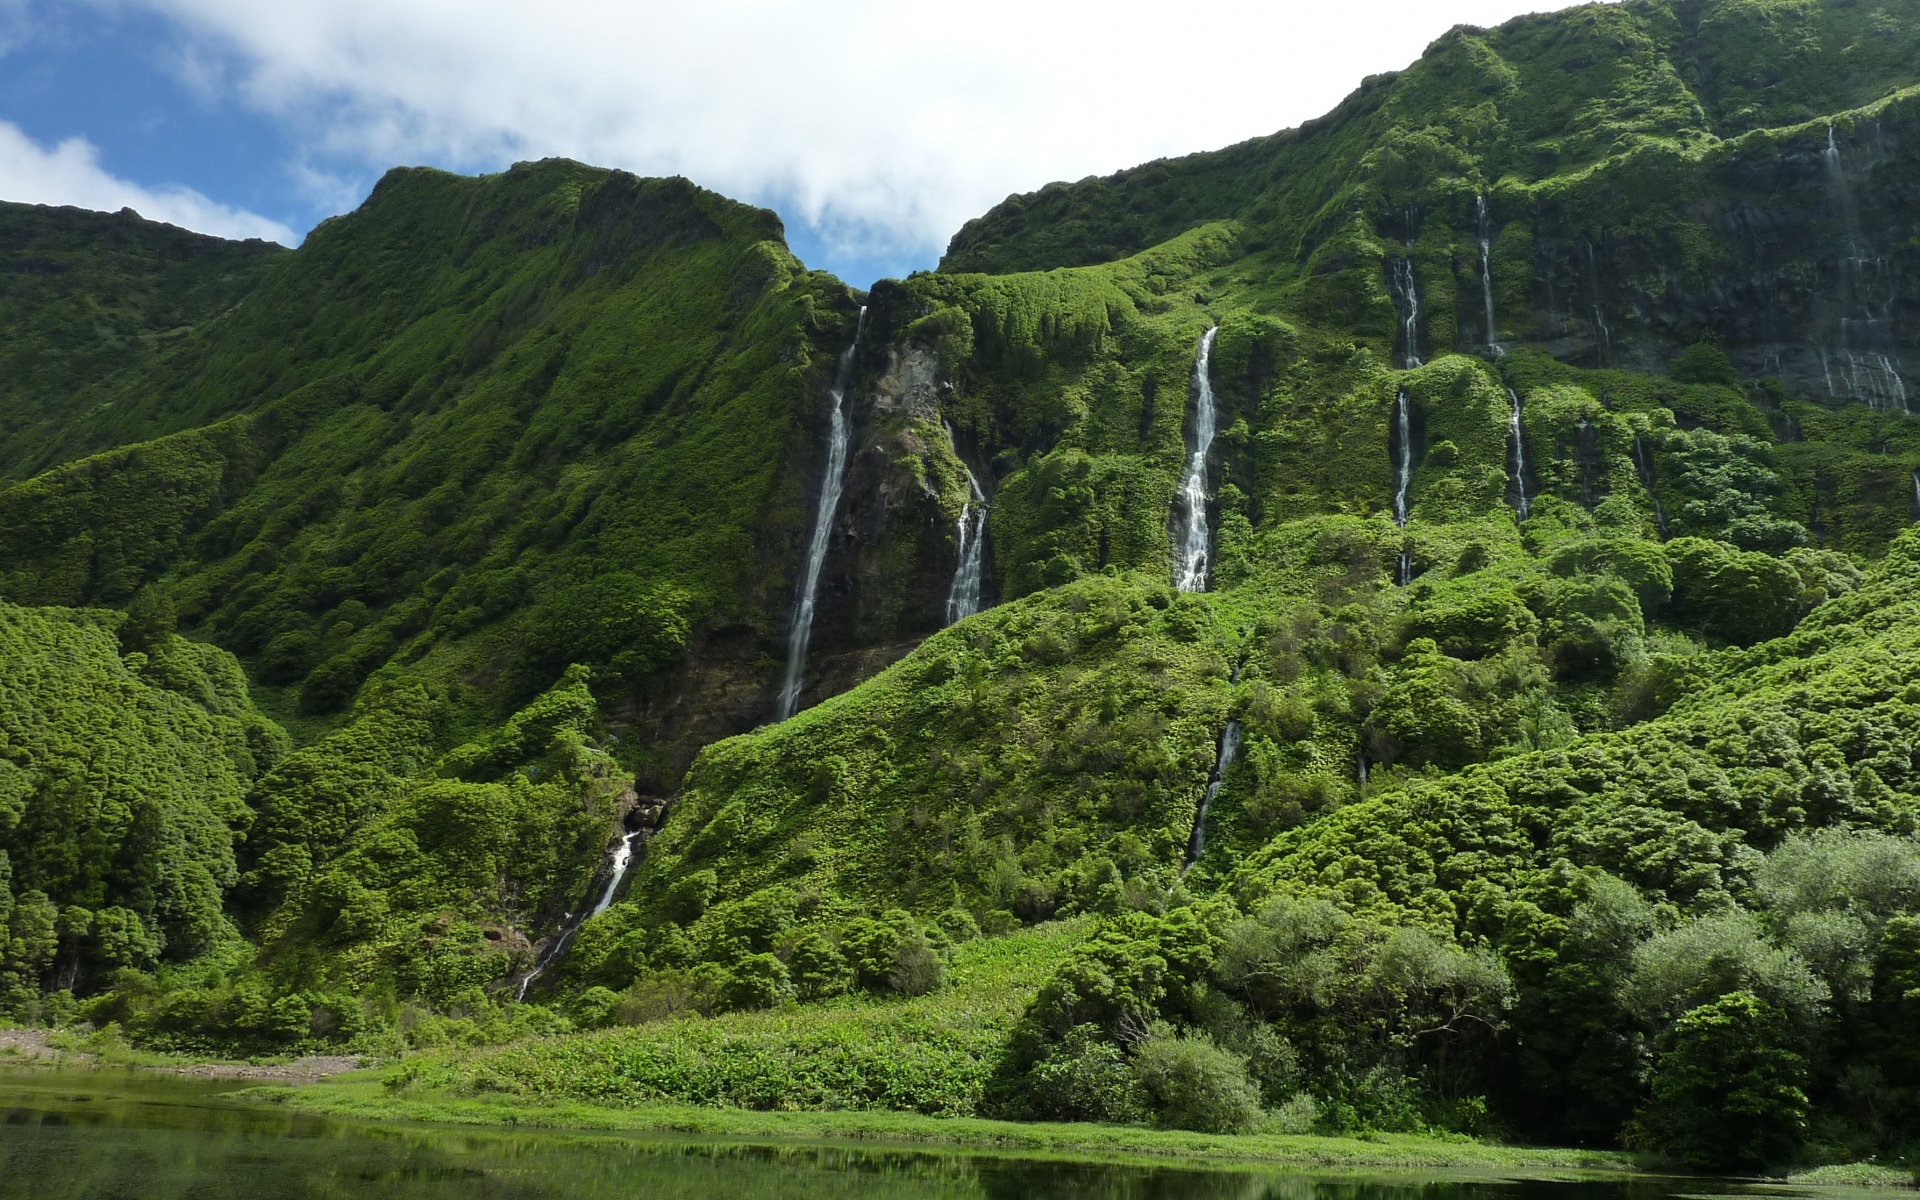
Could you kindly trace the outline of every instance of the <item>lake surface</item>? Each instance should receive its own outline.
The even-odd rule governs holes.
[[[1086,1165],[912,1150],[698,1143],[662,1138],[539,1131],[488,1131],[334,1120],[221,1099],[238,1085],[116,1071],[0,1069],[0,1197],[45,1200],[441,1200],[612,1200],[1164,1200],[1658,1200],[1730,1190],[1694,1181],[1548,1183],[1402,1179],[1382,1182],[1316,1178],[1298,1173]]]

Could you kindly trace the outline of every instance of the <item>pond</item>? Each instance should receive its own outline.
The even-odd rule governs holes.
[[[1296,1172],[1104,1165],[890,1148],[697,1142],[661,1137],[471,1129],[334,1120],[224,1098],[236,1085],[125,1071],[0,1069],[0,1197],[45,1200],[371,1200],[643,1198],[647,1200],[1180,1200],[1653,1200],[1731,1190],[1697,1181],[1505,1182],[1413,1177],[1373,1180],[1318,1178]]]

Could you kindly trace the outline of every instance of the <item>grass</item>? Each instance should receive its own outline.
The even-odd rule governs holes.
[[[1218,1135],[1095,1124],[1023,1123],[889,1111],[837,1112],[770,1112],[663,1104],[615,1108],[582,1103],[499,1096],[462,1097],[425,1093],[393,1094],[374,1073],[361,1073],[310,1086],[248,1088],[238,1096],[337,1117],[519,1127],[683,1134],[754,1141],[803,1142],[826,1140],[969,1148],[980,1151],[1112,1162],[1162,1163],[1172,1160],[1219,1164],[1260,1164],[1342,1170],[1443,1170],[1507,1175],[1562,1176],[1574,1173],[1636,1171],[1636,1160],[1618,1152],[1501,1146],[1467,1139],[1382,1134],[1358,1137],[1265,1134]]]
[[[413,1058],[389,1076],[393,1088],[461,1096],[496,1094],[532,1102],[576,1102],[623,1107],[684,1103],[751,1109],[908,1110],[940,1116],[971,1116],[1014,1024],[1046,977],[1093,926],[1084,920],[1053,923],[1009,938],[975,939],[956,948],[946,987],[914,999],[849,996],[818,1005],[706,1017],[692,1016],[501,1046],[487,1051],[448,1049]]]
[[[1787,1180],[1789,1184],[1829,1187],[1864,1188],[1899,1188],[1914,1189],[1920,1182],[1920,1175],[1911,1169],[1899,1169],[1868,1162],[1857,1162],[1844,1164],[1833,1164],[1790,1175]]]

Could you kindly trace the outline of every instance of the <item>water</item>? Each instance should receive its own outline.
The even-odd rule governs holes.
[[[1601,290],[1596,257],[1591,241],[1583,240],[1581,244],[1581,252],[1586,264],[1587,279],[1594,302],[1590,309],[1595,335],[1595,348],[1599,365],[1605,367],[1609,365],[1611,354],[1611,336],[1600,305]]]
[[[1194,368],[1195,406],[1193,442],[1181,484],[1181,495],[1186,517],[1175,576],[1175,585],[1180,591],[1197,592],[1206,590],[1210,555],[1210,532],[1207,519],[1207,458],[1216,433],[1217,419],[1210,377],[1210,360],[1217,332],[1217,325],[1201,335]]]
[[[840,357],[830,392],[831,406],[828,459],[802,583],[789,636],[789,650],[776,719],[785,720],[798,710],[808,644],[813,622],[819,579],[831,538],[833,522],[843,490],[849,438],[849,422],[845,404],[868,311],[863,305],[859,312],[854,339]]]
[[[617,845],[612,861],[611,875],[603,893],[590,912],[588,918],[600,916],[614,903],[617,891],[634,858],[634,844],[643,831],[635,830],[626,833]]]
[[[1173,1200],[1677,1200],[1704,1195],[1796,1195],[1796,1188],[1757,1188],[1703,1178],[1474,1179],[1457,1172],[1321,1176],[1270,1168],[1245,1169],[1119,1164],[864,1145],[829,1145],[556,1131],[497,1130],[335,1120],[224,1100],[219,1094],[240,1085],[108,1072],[0,1070],[5,1129],[0,1136],[0,1200],[471,1200],[639,1200]]]
[[[1485,195],[1476,197],[1479,237],[1478,242],[1480,254],[1480,275],[1482,288],[1487,345],[1497,357],[1504,356],[1504,348],[1498,343],[1494,301],[1490,271],[1490,249],[1491,233]]]
[[[1845,170],[1834,127],[1830,124],[1827,128],[1827,139],[1823,158],[1844,225],[1849,256],[1857,258],[1859,254],[1860,226],[1858,208]]]
[[[1236,756],[1240,739],[1240,726],[1238,720],[1229,720],[1223,731],[1217,748],[1216,763],[1196,813],[1195,822],[1191,833],[1182,874],[1201,858],[1204,848],[1206,815],[1210,805],[1218,795],[1224,783],[1224,779]]]
[[[1513,502],[1518,519],[1525,520],[1530,517],[1529,470],[1527,461],[1521,401],[1516,391],[1509,386],[1508,391],[1510,399],[1509,432],[1511,443],[1510,468],[1513,487]]]
[[[1848,395],[1879,411],[1910,411],[1904,381],[1893,359],[1884,353],[1858,349],[1856,343],[1866,346],[1885,345],[1891,333],[1894,287],[1885,258],[1867,257],[1858,208],[1833,127],[1829,125],[1823,157],[1831,191],[1842,221],[1845,249],[1838,262],[1835,301],[1844,315],[1838,321],[1837,353],[1845,360],[1845,383]],[[1821,346],[1823,373],[1829,396],[1839,396],[1827,347]],[[1877,313],[1872,299],[1876,284],[1884,302]]]
[[[1913,514],[1916,519],[1920,519],[1920,469],[1912,472],[1913,498]]]
[[[1391,289],[1401,323],[1402,357],[1401,364],[1404,369],[1412,369],[1423,365],[1418,353],[1419,343],[1420,305],[1412,261],[1405,258],[1395,258],[1391,264]]]
[[[1392,503],[1392,514],[1396,525],[1404,529],[1409,521],[1409,496],[1413,462],[1410,402],[1406,391],[1402,389],[1398,394],[1396,405],[1397,454],[1395,463],[1396,487]],[[1412,565],[1410,550],[1402,550],[1397,569],[1396,582],[1403,586],[1410,580]]]
[[[958,561],[946,604],[946,624],[951,625],[980,610],[985,539],[987,530],[988,504],[975,476],[962,459],[962,465],[967,475],[969,498],[963,505],[957,524]],[[952,433],[949,427],[948,435],[951,442]]]
[[[1889,355],[1877,353],[1860,354],[1843,349],[1841,353],[1847,364],[1847,380],[1851,395],[1865,400],[1871,410],[1910,412],[1904,381]],[[1831,374],[1828,390],[1832,391]]]

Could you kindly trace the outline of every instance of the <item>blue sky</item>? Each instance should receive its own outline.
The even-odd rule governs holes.
[[[858,285],[932,265],[954,228],[1009,193],[1270,132],[1324,112],[1368,73],[1404,66],[1452,23],[1493,24],[1537,6],[1502,0],[1352,0],[1347,5],[1223,0],[1203,10],[1165,4],[974,0],[963,23],[944,19],[955,9],[866,0],[801,5],[770,0],[542,0],[0,0],[0,199],[120,208],[225,236],[266,236],[293,243],[321,219],[354,206],[387,166],[425,164],[474,173],[553,153],[648,174],[683,174],[713,189],[781,211],[796,253]]]

